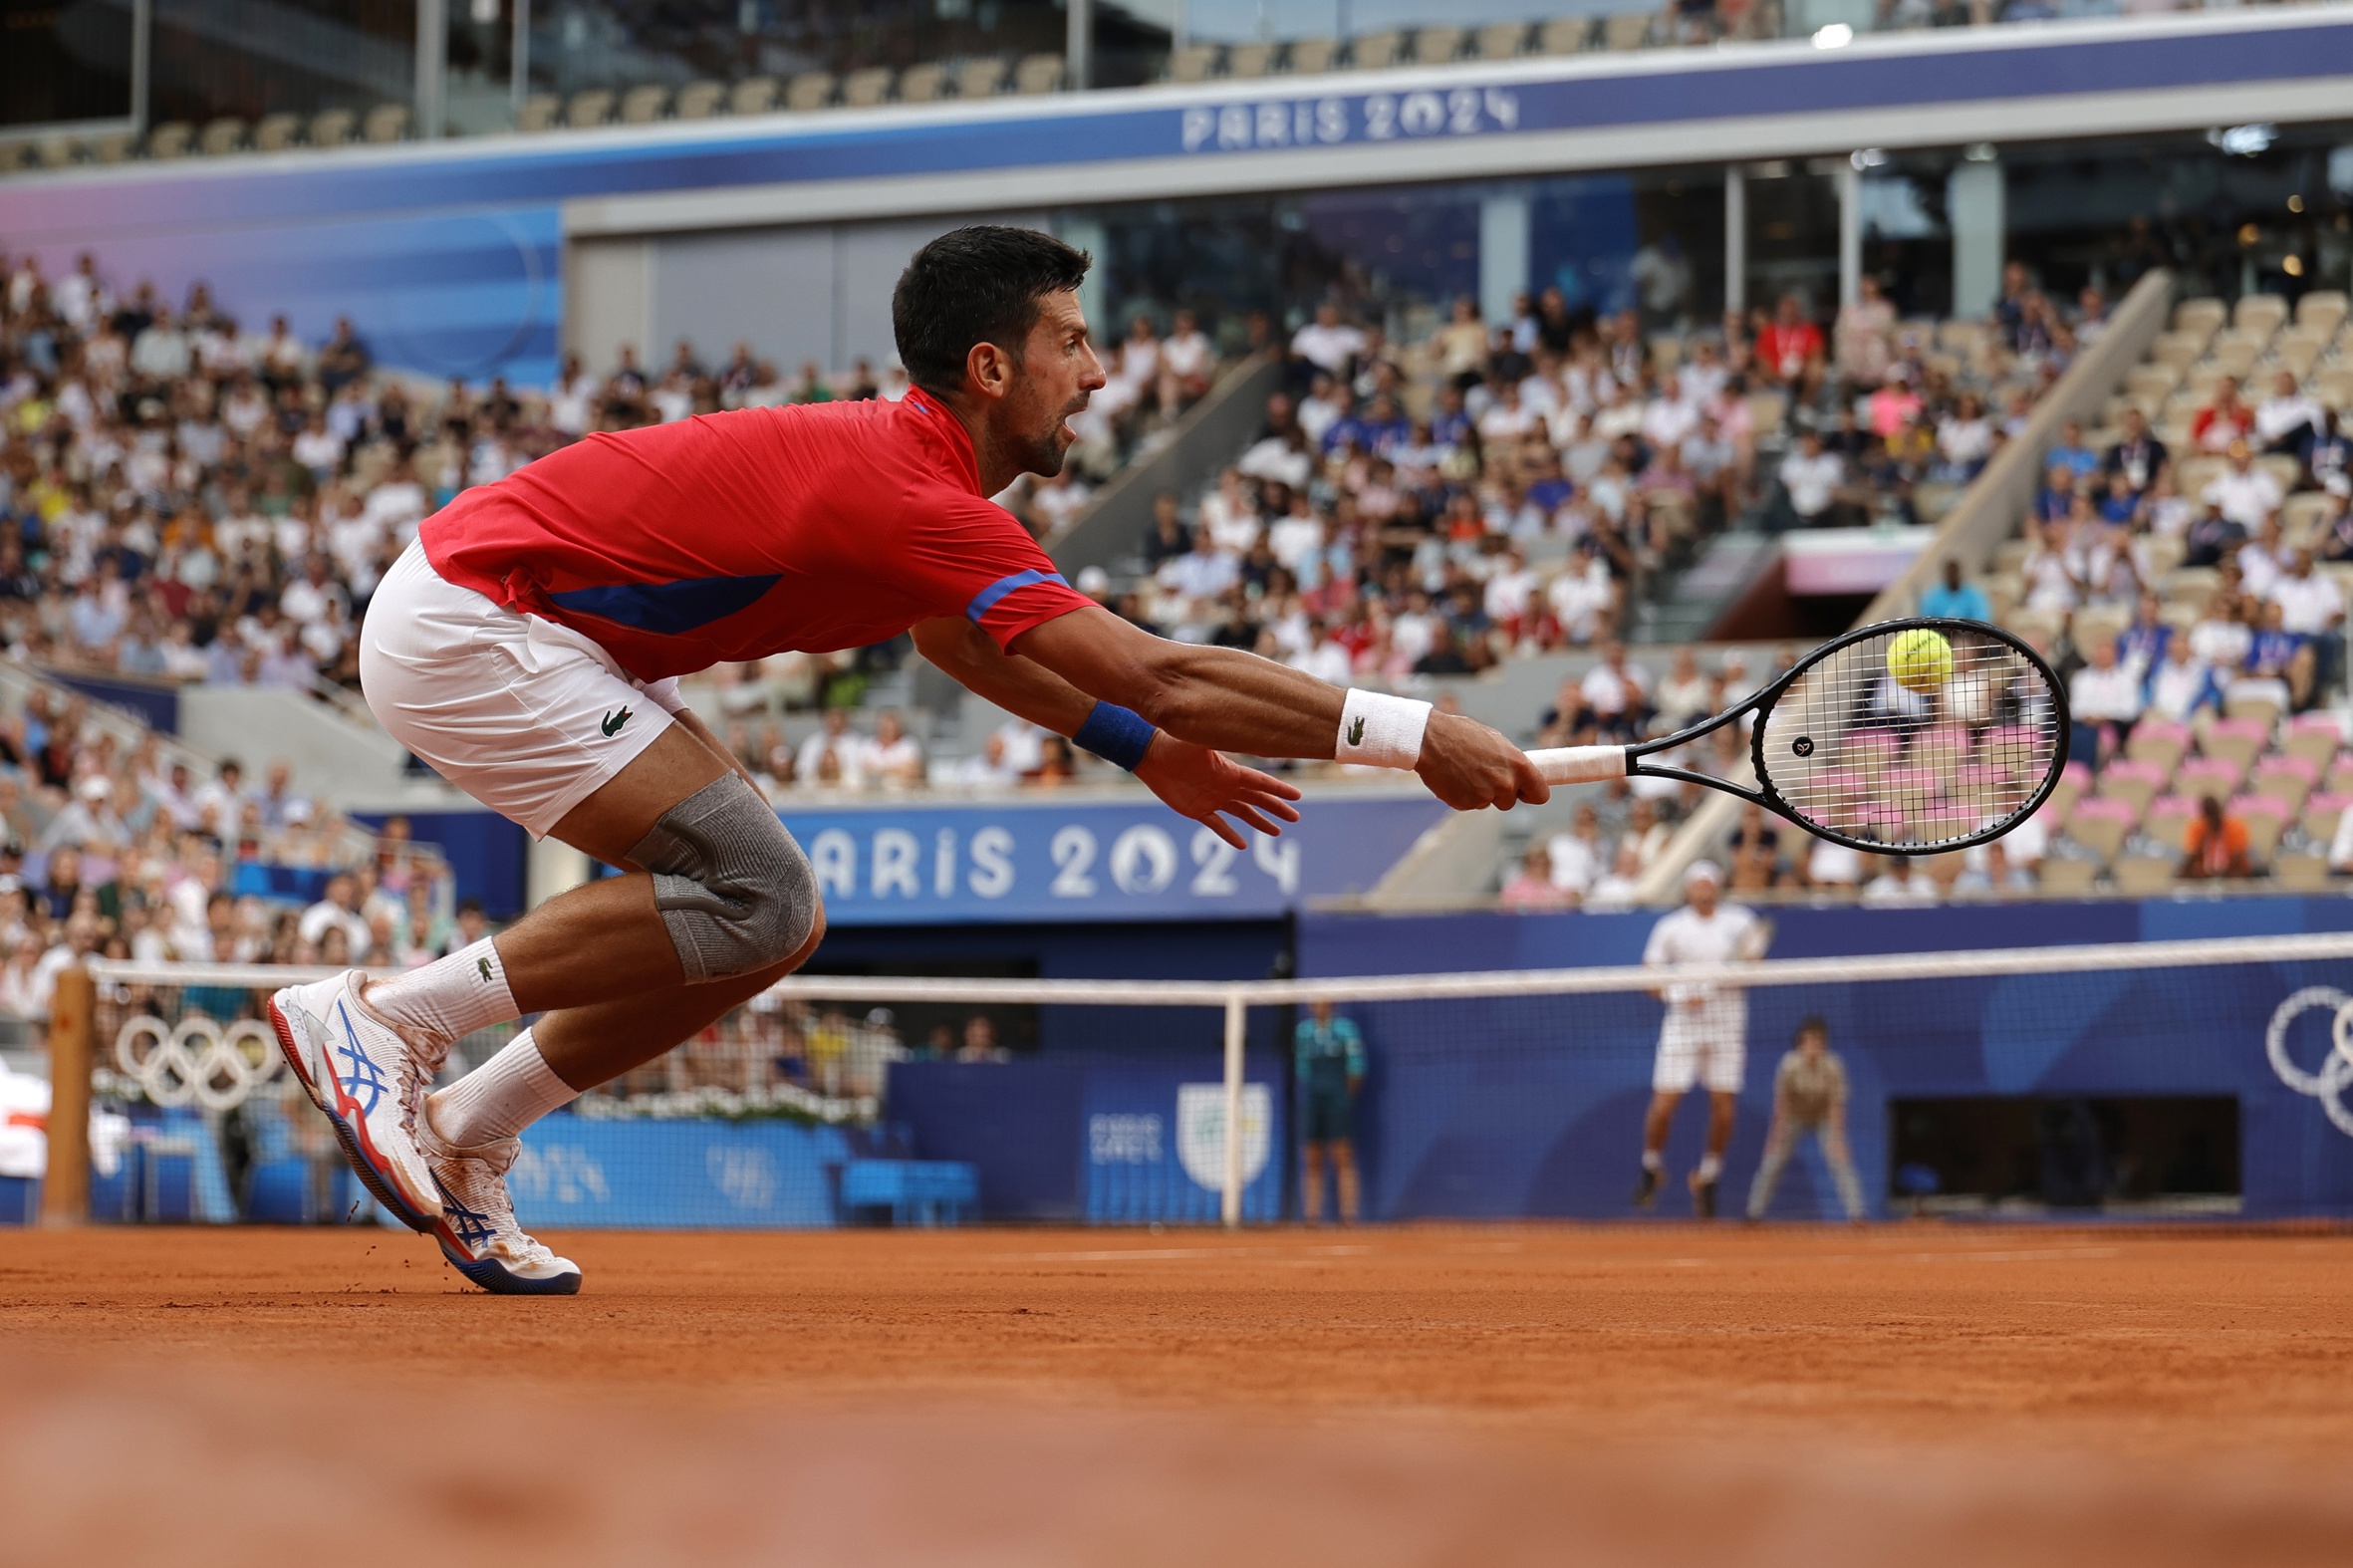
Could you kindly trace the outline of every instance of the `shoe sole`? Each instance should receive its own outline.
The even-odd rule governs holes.
[[[282,1053],[314,1105],[327,1117],[351,1169],[371,1195],[405,1226],[421,1234],[433,1231],[434,1217],[425,1215],[397,1191],[397,1187],[378,1172],[367,1157],[355,1130],[327,1101],[303,1065],[303,1052],[294,1037],[292,1024],[273,996],[266,1007]]]
[[[509,1295],[578,1295],[583,1276],[578,1272],[563,1273],[543,1279],[531,1279],[515,1274],[493,1259],[470,1260],[436,1236],[445,1260],[473,1284],[489,1293]]]

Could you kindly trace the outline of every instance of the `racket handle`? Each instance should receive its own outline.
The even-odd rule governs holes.
[[[1560,785],[1604,781],[1625,776],[1627,772],[1627,749],[1616,745],[1540,749],[1526,754],[1548,784]]]

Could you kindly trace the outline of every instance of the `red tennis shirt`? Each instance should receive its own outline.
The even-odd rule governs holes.
[[[919,392],[899,402],[865,400],[722,412],[626,432],[593,434],[492,484],[468,490],[421,525],[427,559],[445,580],[587,635],[643,681],[790,651],[821,653],[887,642],[921,620],[962,614],[1003,646],[1030,628],[1093,603],[1072,589],[1014,517],[982,496],[971,442],[957,418]]]

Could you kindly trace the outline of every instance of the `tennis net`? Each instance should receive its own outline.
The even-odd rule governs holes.
[[[1730,1035],[1745,1065],[1723,1177],[1735,1193],[1748,1188],[1774,1112],[1776,1067],[1802,1021],[1820,1018],[1846,1073],[1846,1126],[1871,1213],[2222,1213],[2257,1217],[2353,1214],[2353,932],[2177,942],[1747,962],[1662,970],[1628,967],[1238,982],[1118,982],[803,976],[784,982],[685,1045],[532,1128],[511,1180],[529,1226],[817,1225],[996,1218],[1117,1223],[1263,1223],[1301,1215],[1325,1165],[1361,1170],[1365,1218],[1605,1217],[1626,1214],[1670,997]],[[92,1103],[88,1211],[109,1220],[331,1222],[373,1216],[259,1020],[268,991],[311,971],[100,961],[84,1043]],[[1767,1214],[1827,1218],[1840,1212],[1833,1173],[1810,1142],[1789,1162]],[[54,1043],[68,1083],[52,1125],[72,1121],[76,1025],[63,989]],[[1686,1108],[1665,1151],[1676,1174],[1698,1164],[1702,1115]],[[451,1071],[485,1060],[511,1029],[461,1041]]]

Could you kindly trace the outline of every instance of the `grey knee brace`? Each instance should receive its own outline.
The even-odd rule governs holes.
[[[655,902],[682,965],[685,982],[698,983],[754,972],[798,952],[816,927],[820,899],[810,864],[773,809],[738,775],[730,772],[666,812],[629,857],[654,876]]]

